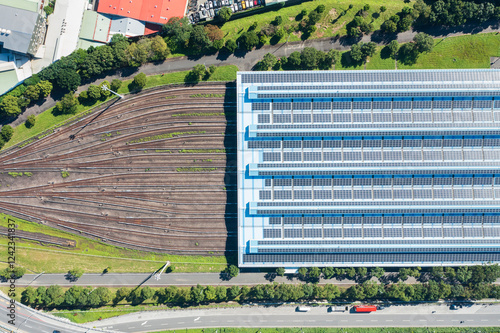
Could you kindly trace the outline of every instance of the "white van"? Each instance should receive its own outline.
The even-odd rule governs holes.
[[[308,307],[302,306],[298,306],[296,309],[297,312],[306,312],[310,311],[310,308]]]

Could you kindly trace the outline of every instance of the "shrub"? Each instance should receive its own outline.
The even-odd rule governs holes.
[[[110,86],[110,89],[116,92],[118,91],[122,84],[122,81],[118,79],[113,79]]]
[[[6,142],[10,140],[12,137],[14,132],[13,128],[9,125],[4,125],[1,130],[0,133],[3,138]]]
[[[136,75],[133,80],[134,85],[138,88],[141,89],[145,87],[147,82],[147,78],[145,74],[144,73],[140,73]]]
[[[282,24],[283,20],[282,16],[276,16],[274,20],[272,22],[273,25],[277,26]]]
[[[387,8],[385,6],[381,6],[380,8],[380,12],[385,12]]]
[[[322,13],[324,12],[326,8],[325,5],[322,4],[320,5],[315,9],[318,13]]]
[[[30,128],[34,126],[36,121],[36,119],[35,115],[31,114],[33,115],[28,116],[27,120],[25,122],[25,126],[28,128]]]

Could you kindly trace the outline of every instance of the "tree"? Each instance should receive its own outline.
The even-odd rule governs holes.
[[[4,97],[0,103],[0,111],[4,114],[8,116],[14,117],[20,114],[21,113],[21,109],[19,106],[17,97],[9,95],[8,95]]]
[[[145,87],[147,82],[147,78],[145,74],[144,73],[140,73],[135,76],[134,77],[133,82],[134,86],[140,89],[144,88]]]
[[[236,277],[239,273],[239,269],[238,267],[234,265],[230,265],[228,268],[228,272],[230,277]]]
[[[399,273],[398,276],[400,280],[405,281],[408,279],[409,271],[411,269],[407,268],[404,268],[404,267],[399,269]]]
[[[210,75],[213,75],[215,72],[217,68],[215,65],[211,65],[210,67],[209,65],[208,71]]]
[[[223,39],[224,35],[224,33],[219,27],[215,25],[207,24],[204,29],[205,29],[206,34],[210,41],[213,42],[216,40],[220,40]]]
[[[301,278],[305,279],[307,276],[307,269],[306,267],[302,267],[298,269],[298,273]]]
[[[33,287],[29,287],[29,285],[21,294],[21,303],[28,306],[31,306],[35,304],[37,295],[36,291]]]
[[[392,40],[387,46],[388,49],[390,53],[391,58],[396,59],[396,57],[398,53],[399,48],[399,44],[396,40]]]
[[[341,52],[337,50],[332,49],[330,50],[329,50],[327,54],[330,59],[331,59],[331,63],[334,65],[338,64],[341,58]]]
[[[318,7],[314,10],[319,13],[323,13],[324,12],[326,8],[325,5],[322,4],[318,6],[316,6]]]
[[[331,279],[335,274],[334,268],[332,267],[324,267],[322,270],[323,277],[326,279]]]
[[[323,289],[324,296],[327,300],[331,301],[340,296],[340,292],[339,288],[335,285],[330,284],[326,284]]]
[[[356,272],[355,268],[351,267],[350,267],[346,269],[346,273],[349,278],[352,279],[356,276]]]
[[[90,84],[87,90],[88,99],[89,98],[94,101],[99,99],[101,96],[101,89],[99,86]]]
[[[449,281],[453,281],[455,279],[456,275],[455,269],[452,267],[445,267],[444,271],[445,276]]]
[[[309,47],[305,47],[302,51],[300,56],[301,60],[302,67],[306,69],[313,69],[317,67],[318,63],[318,52],[315,48]]]
[[[157,61],[164,60],[169,55],[170,51],[166,43],[162,37],[158,35],[152,38],[151,37],[151,42],[150,46],[152,51],[152,55],[151,60],[153,61]]]
[[[375,267],[371,269],[371,275],[379,279],[385,274],[385,270],[381,267]]]
[[[380,8],[380,12],[382,12],[382,13],[386,11],[387,8],[385,6],[381,6]]]
[[[117,304],[124,299],[128,298],[131,291],[130,289],[125,287],[121,287],[116,291],[115,296],[113,299],[113,304]]]
[[[229,21],[232,15],[232,11],[231,8],[227,7],[222,7],[219,11],[216,16],[219,21],[223,23]]]
[[[399,21],[397,25],[400,32],[403,32],[409,30],[413,21],[412,17],[410,15],[406,15]]]
[[[187,17],[181,18],[175,17],[171,17],[168,21],[163,27],[163,34],[169,38],[166,41],[170,49],[174,52],[179,51],[186,47],[187,47],[193,27],[188,21]]]
[[[258,69],[266,71],[268,70],[274,66],[275,66],[278,60],[277,60],[276,56],[270,53],[267,53],[259,63]]]
[[[364,59],[365,59],[374,55],[376,51],[376,44],[373,42],[369,42],[367,43],[362,43],[361,48],[361,50],[363,54]]]
[[[191,291],[190,293],[191,299],[194,303],[199,304],[205,300],[205,298],[204,287],[203,287],[198,284],[196,287],[191,287]]]
[[[363,289],[366,298],[373,298],[378,295],[379,285],[374,281],[366,281],[362,284],[364,291]]]
[[[80,75],[75,71],[77,70],[69,69],[64,69],[66,70],[61,70],[56,73],[55,75],[55,79],[56,85],[64,91],[74,91],[81,83],[81,79]]]
[[[46,81],[41,81],[37,83],[37,85],[40,91],[41,96],[44,98],[46,98],[51,92],[53,88],[53,86],[51,82],[44,80]]]
[[[79,65],[81,75],[86,78],[89,78],[94,76],[99,75],[104,72],[115,68],[116,64],[115,54],[111,46],[107,45],[102,45],[90,51],[92,52],[87,51],[88,54],[84,62]]]
[[[75,307],[85,305],[78,302],[82,300],[80,296],[84,292],[84,288],[80,286],[73,286],[67,290],[64,294],[64,304],[69,307]]]
[[[205,300],[209,302],[211,301],[215,301],[217,297],[216,292],[216,288],[212,286],[206,286],[204,290]]]
[[[255,31],[247,31],[240,36],[238,40],[240,44],[240,48],[241,48],[248,51],[252,50],[259,42],[259,39]]]
[[[381,26],[381,30],[386,33],[395,33],[397,30],[397,25],[394,21],[390,20],[386,20]]]
[[[225,301],[227,298],[227,288],[224,286],[217,286],[215,292],[216,296],[216,300],[220,302]]]
[[[367,275],[368,271],[366,267],[357,267],[356,270],[357,276],[361,278],[363,278]]]
[[[68,271],[68,274],[71,279],[75,281],[79,279],[83,274],[83,269],[79,268],[75,268],[73,269]]]
[[[462,266],[458,268],[456,272],[456,277],[459,282],[463,284],[465,284],[470,280],[472,276],[472,271],[468,269],[470,268],[467,266]]]
[[[41,93],[40,88],[38,85],[31,85],[27,87],[24,93],[24,96],[32,101],[38,100],[40,96]]]
[[[205,65],[201,64],[197,64],[199,65],[195,65],[191,71],[191,74],[193,78],[195,81],[199,81],[203,78],[206,73],[206,69]]]
[[[6,142],[8,142],[12,137],[14,132],[13,128],[9,125],[4,125],[1,130],[0,133],[0,134],[5,141]],[[14,267],[17,268],[18,266]]]
[[[312,267],[308,269],[308,274],[310,278],[316,279],[320,278],[321,274],[321,270],[317,267]]]
[[[240,287],[235,285],[234,285],[230,287],[228,291],[228,295],[229,299],[234,299],[238,297],[240,293]]]
[[[189,43],[189,47],[194,49],[195,51],[199,53],[203,52],[208,49],[211,45],[211,42],[202,26],[196,25],[193,29],[190,35]]]
[[[110,86],[110,84],[106,79],[99,84],[99,87],[102,100],[103,99],[105,99],[111,95],[111,92],[108,90],[103,89],[104,85],[105,86],[109,88]]]
[[[444,271],[442,266],[435,266],[431,268],[431,275],[435,280],[440,281],[444,276]]]
[[[314,25],[319,22],[319,21],[321,18],[321,14],[319,12],[315,11],[311,11],[308,16],[308,25]]]
[[[421,33],[416,34],[413,40],[415,42],[415,46],[420,53],[426,52],[430,52],[433,48],[434,44],[434,41],[432,37],[425,33],[421,32]]]
[[[25,126],[28,128],[30,128],[34,126],[35,125],[36,119],[35,115],[31,114],[33,115],[28,116],[27,121],[26,119]]]
[[[277,26],[281,25],[283,21],[283,20],[282,16],[276,16],[272,22],[271,23],[272,25]]]
[[[118,91],[122,84],[122,81],[118,79],[113,79],[110,85],[110,89],[116,92]]]
[[[359,43],[357,44],[352,45],[350,52],[350,55],[353,60],[357,62],[359,62],[364,59],[363,57],[363,53],[361,49],[361,45]]]
[[[228,39],[225,44],[225,49],[230,53],[234,53],[237,47],[237,45],[235,41],[231,39]]]
[[[56,307],[60,305],[64,302],[64,294],[61,287],[57,285],[52,285],[47,288],[46,293],[47,299],[50,301],[45,305],[49,306],[53,306]]]
[[[292,68],[293,69],[299,69],[301,64],[301,54],[297,51],[293,51],[288,58],[288,63]]]
[[[276,273],[277,275],[282,277],[283,275],[284,277],[285,272],[285,268],[281,267],[279,267],[276,269]]]
[[[143,64],[148,60],[150,50],[146,47],[146,43],[132,43],[128,45],[125,51],[125,57],[129,66],[138,67]]]
[[[414,45],[413,43],[404,43],[400,48],[398,52],[398,57],[401,61],[402,62],[407,64],[411,64],[415,63],[417,58],[418,58],[418,51]]]

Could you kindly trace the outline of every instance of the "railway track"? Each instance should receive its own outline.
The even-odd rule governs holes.
[[[13,215],[125,247],[160,252],[213,254],[235,251],[236,221],[236,196],[235,157],[236,145],[234,133],[235,103],[229,97],[234,91],[222,84],[210,84],[193,87],[177,87],[146,92],[114,103],[110,106],[101,108],[22,147],[14,147],[0,154],[0,208]],[[225,98],[191,98],[194,94],[212,96],[225,94]]]

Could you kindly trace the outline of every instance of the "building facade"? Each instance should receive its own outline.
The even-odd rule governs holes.
[[[238,251],[240,267],[379,266],[420,266],[477,264],[500,261],[500,70],[429,70],[399,71],[339,71],[239,72],[237,77],[238,197]]]

